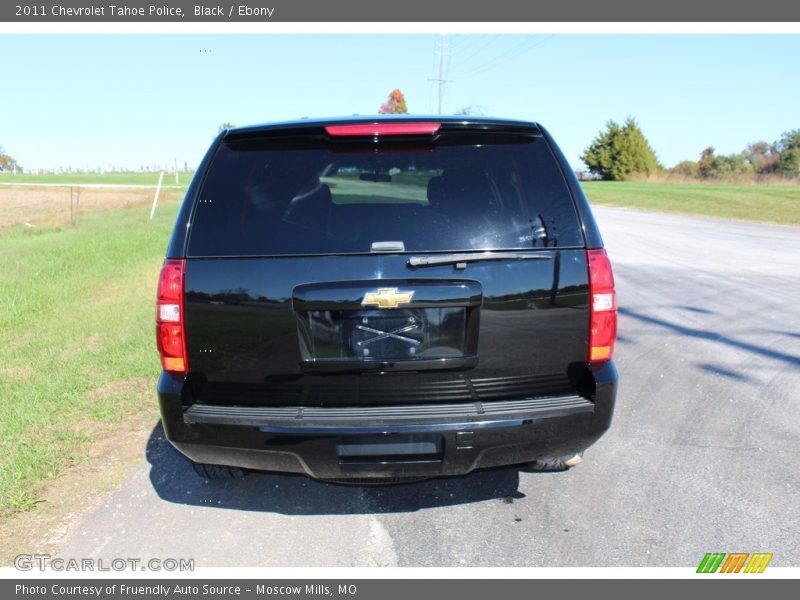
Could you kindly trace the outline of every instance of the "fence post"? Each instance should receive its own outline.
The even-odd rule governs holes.
[[[163,180],[164,173],[163,169],[160,174],[152,205],[150,213],[150,219],[152,220],[155,212],[159,195]]]

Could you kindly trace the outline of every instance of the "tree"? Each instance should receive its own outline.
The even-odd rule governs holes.
[[[776,147],[779,153],[779,164],[781,172],[789,176],[797,176],[800,172],[800,128],[782,133],[780,140],[776,143]]]
[[[716,157],[712,164],[713,175],[717,176],[731,174],[754,174],[753,166],[748,162],[746,154],[743,152],[738,154],[722,155]]]
[[[690,177],[715,178],[731,175],[750,175],[757,179],[765,175],[782,174],[788,177],[800,177],[800,128],[784,132],[779,140],[771,144],[763,141],[749,143],[743,151],[728,155],[716,155],[713,147],[709,146],[703,150],[697,162],[683,161],[672,168],[671,172]]]
[[[716,155],[714,147],[708,147],[701,152],[701,156],[697,164],[699,175],[704,178],[711,178],[734,174],[755,174],[755,167],[749,156],[748,151],[727,155]]]
[[[585,150],[581,158],[592,173],[599,175],[603,180],[625,180],[635,173],[648,175],[656,172],[662,168],[658,161],[654,152],[639,127],[634,118],[630,117],[621,125],[612,120],[607,123],[605,131],[601,131]]]
[[[789,131],[783,133],[780,139],[776,144],[776,146],[779,152],[796,148],[800,148],[800,129],[797,129]]]
[[[221,133],[226,130],[234,127],[236,126],[232,123],[227,121],[219,125],[218,129],[218,133]]]
[[[699,173],[703,178],[712,176],[714,173],[715,149],[711,146],[706,148],[701,152],[701,156],[698,162],[698,167]]]
[[[389,95],[387,101],[380,106],[379,110],[379,114],[406,114],[408,111],[404,93],[399,89],[394,89]]]
[[[786,150],[780,154],[780,169],[785,175],[792,176],[800,175],[800,147]]]
[[[692,178],[696,178],[699,176],[699,172],[698,163],[694,161],[684,160],[675,165],[671,170],[672,172],[682,176]]]
[[[756,173],[760,175],[777,172],[779,164],[779,156],[775,144],[771,145],[763,141],[748,144],[744,152],[747,160],[752,166]]]
[[[22,171],[22,167],[17,163],[15,159],[9,155],[5,153],[4,149],[0,145],[0,172],[7,172]]]
[[[461,116],[483,116],[486,114],[483,106],[477,105],[469,105],[460,108],[453,114]]]

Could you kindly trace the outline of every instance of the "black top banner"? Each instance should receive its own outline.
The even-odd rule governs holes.
[[[0,4],[0,21],[9,22],[334,22],[448,22],[463,23],[488,22],[800,22],[800,3],[783,0],[762,0],[755,2],[744,0],[671,0],[661,3],[638,0],[559,0],[454,0],[447,2],[424,0],[380,1],[374,0],[248,0],[199,3],[191,0],[173,0],[144,2],[139,0],[113,0],[109,2],[93,0],[33,0],[25,3]]]

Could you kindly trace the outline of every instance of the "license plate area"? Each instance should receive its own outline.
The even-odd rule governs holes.
[[[418,463],[441,462],[444,447],[442,436],[431,434],[376,434],[345,437],[340,439],[335,446],[340,464],[375,464],[398,463]]]
[[[367,310],[337,311],[314,311],[309,314],[310,330],[314,359],[360,359],[388,361],[428,358],[433,359],[464,356],[467,352],[467,307],[450,307],[449,308],[397,309],[389,311]]]
[[[482,290],[478,282],[467,280],[382,280],[376,281],[332,282],[299,285],[293,292],[293,306],[298,325],[298,334],[302,359],[301,368],[308,372],[324,372],[453,369],[473,368],[477,363],[478,332]],[[380,302],[367,301],[390,292],[406,306],[379,307],[369,306]]]

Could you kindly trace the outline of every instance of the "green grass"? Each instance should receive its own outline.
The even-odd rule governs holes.
[[[0,173],[0,184],[36,184],[34,183],[73,185],[87,184],[98,185],[141,185],[156,186],[159,178],[159,173],[148,172],[144,173],[136,172],[121,172],[119,173],[74,173],[52,174],[29,174],[21,173],[14,175],[10,173]],[[188,185],[193,173],[182,172],[178,174],[179,186],[184,187]],[[176,185],[175,174],[166,172],[162,184],[167,187]]]
[[[727,218],[796,225],[800,225],[800,185],[738,185],[615,182],[582,182],[583,188],[592,203],[630,207],[660,211],[693,214]]]
[[[0,228],[0,367],[0,515],[5,516],[37,505],[43,485],[69,466],[84,459],[96,433],[112,427],[124,431],[125,418],[154,408],[154,387],[159,368],[154,342],[154,299],[157,276],[178,204],[174,202],[161,206],[153,221],[149,220],[147,206],[83,215],[77,228],[60,229]]]

